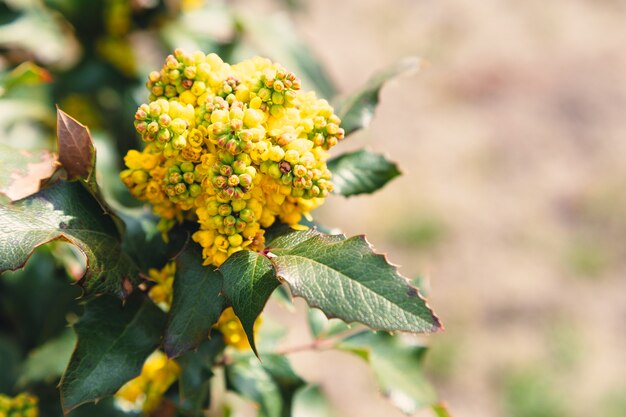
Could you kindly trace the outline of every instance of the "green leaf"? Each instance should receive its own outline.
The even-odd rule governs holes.
[[[201,342],[207,338],[212,327],[218,320],[226,305],[225,299],[221,293],[223,282],[221,273],[212,266],[204,266],[199,245],[189,244],[176,259],[176,274],[173,286],[173,299],[165,335],[164,350],[171,357],[176,357],[197,347]]]
[[[305,381],[294,372],[289,361],[286,356],[273,354],[274,355],[264,355],[262,366],[278,386],[282,397],[283,406],[282,417],[290,417],[292,409],[294,394],[305,385]]]
[[[293,417],[335,417],[328,400],[318,385],[308,385],[298,390],[295,395],[293,407]]]
[[[421,408],[433,406],[436,400],[436,395],[432,387],[423,375],[422,368],[423,358],[427,348],[420,345],[412,345],[404,342],[400,336],[392,336],[384,332],[378,332],[364,331],[343,340],[336,346],[340,349],[355,353],[369,362],[378,383],[384,395],[397,407],[406,414],[412,414]]]
[[[54,156],[49,152],[45,150],[39,151],[29,151],[17,149],[4,144],[0,144],[0,164],[3,174],[0,178],[0,192],[8,197],[12,200],[17,200],[37,192],[40,188],[41,182],[51,176],[56,168],[55,164],[56,160]]]
[[[273,266],[267,257],[252,251],[241,251],[231,255],[220,268],[224,279],[223,290],[225,295],[230,302],[243,327],[253,351],[258,355],[254,339],[254,324],[272,293],[279,285]]]
[[[164,241],[161,233],[157,228],[158,218],[148,211],[142,208],[120,211],[120,217],[126,225],[122,243],[122,250],[128,254],[143,271],[153,268],[161,268],[178,254],[187,242],[189,238],[190,233],[180,227],[173,228],[168,234],[169,242]]]
[[[135,293],[126,300],[124,306],[118,299],[108,296],[98,297],[87,304],[85,313],[75,327],[78,338],[78,343],[60,383],[61,399],[63,408],[66,413],[84,403],[97,401],[113,394],[125,383],[140,374],[145,359],[158,347],[165,322],[165,314],[141,293]]]
[[[73,330],[68,328],[59,336],[50,340],[41,346],[30,352],[22,367],[18,381],[18,385],[22,387],[35,382],[55,383],[63,373],[68,363],[73,352],[76,341],[76,336]]]
[[[304,385],[304,381],[294,372],[286,357],[279,355],[264,355],[262,363],[256,358],[248,354],[235,354],[233,358],[233,362],[226,367],[227,388],[255,402],[260,406],[259,417],[287,417],[291,415],[291,402],[296,391]]]
[[[12,391],[14,387],[17,378],[22,354],[18,344],[11,336],[0,333],[0,368],[3,372],[0,372],[0,392],[7,393]]]
[[[293,295],[302,297],[313,307],[321,309],[328,317],[339,318],[348,323],[360,322],[374,329],[419,333],[434,332],[441,328],[440,322],[420,295],[418,289],[414,287],[389,264],[384,256],[375,253],[363,236],[357,236],[347,239],[341,235],[330,235],[316,234],[311,231],[293,232],[293,238],[282,237],[281,241],[300,242],[291,247],[283,248],[270,246],[271,260],[275,267],[279,278],[288,284]]]
[[[57,109],[57,131],[59,154],[59,161],[66,171],[70,180],[80,179],[89,180],[95,168],[96,151],[88,128],[58,108]]]
[[[0,316],[4,318],[4,328],[17,337],[25,351],[32,349],[59,335],[67,325],[66,317],[75,316],[83,311],[76,300],[81,294],[80,288],[72,283],[65,270],[59,265],[52,252],[50,247],[41,247],[36,250],[24,269],[13,272],[8,271],[3,273],[0,278]],[[54,244],[56,250],[63,244]]]
[[[105,213],[99,203],[81,182],[67,182],[61,181],[31,196],[8,205],[0,205],[0,253],[4,254],[0,262],[0,272],[7,270],[16,270],[24,265],[36,247],[57,239],[66,240],[82,251],[87,260],[87,269],[80,282],[88,293],[108,292],[125,298],[131,289],[128,284],[136,284],[138,280],[138,268],[129,256],[122,250],[120,237],[113,217]]]
[[[265,370],[260,363],[254,356],[247,355],[238,357],[232,364],[226,366],[227,388],[255,402],[260,406],[258,417],[281,417],[283,405],[280,390],[272,378]]]
[[[379,101],[379,94],[385,82],[401,74],[417,70],[419,66],[419,60],[414,58],[405,58],[394,65],[376,74],[360,89],[343,100],[338,112],[339,117],[342,119],[341,127],[345,130],[345,134],[348,135],[360,129],[368,127],[374,115],[375,109]]]
[[[216,359],[221,353],[225,346],[223,339],[219,337],[215,337],[209,340],[205,340],[196,351],[189,352],[177,359],[177,363],[181,366],[181,374],[179,378],[179,387],[180,407],[194,415],[202,415],[202,411],[210,406],[211,382],[213,375],[212,367]]]
[[[368,193],[372,193],[381,188],[394,178],[402,174],[396,164],[388,160],[383,156],[364,149],[357,151],[343,154],[330,160],[327,165],[333,176],[334,192],[346,196]]]

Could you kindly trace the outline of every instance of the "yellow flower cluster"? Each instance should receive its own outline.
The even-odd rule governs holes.
[[[222,314],[214,327],[223,335],[224,340],[227,345],[232,346],[239,350],[250,350],[251,348],[244,330],[238,317],[236,316],[232,307],[228,307]],[[254,329],[255,337],[262,320],[260,316],[259,316],[254,325]]]
[[[38,409],[38,398],[28,393],[21,393],[13,398],[3,394],[0,394],[0,417],[38,417],[39,414]]]
[[[168,312],[171,306],[173,297],[173,285],[176,269],[175,262],[170,262],[161,269],[150,268],[149,273],[149,280],[155,283],[149,290],[148,294],[152,301],[164,311]]]
[[[133,411],[136,412],[141,411],[147,414],[154,410],[160,405],[163,395],[172,384],[178,379],[180,372],[180,367],[175,361],[168,358],[166,354],[160,351],[154,351],[146,360],[144,364],[140,375],[128,382],[119,389],[115,396],[116,405],[121,409],[127,412]]]
[[[166,61],[161,71],[152,72],[147,83],[150,103],[141,105],[135,115],[135,127],[147,145],[142,152],[130,150],[125,158],[126,168],[120,176],[134,196],[152,204],[155,213],[162,218],[160,225],[163,232],[184,219],[198,221],[200,229],[192,238],[202,246],[206,265],[220,266],[232,253],[245,249],[260,250],[264,248],[264,230],[278,220],[290,225],[296,225],[332,191],[331,174],[326,165],[327,151],[345,136],[339,120],[326,100],[317,99],[313,92],[302,92],[299,78],[279,65],[258,56],[235,65],[224,63],[217,55],[198,52],[189,55],[178,49]]]

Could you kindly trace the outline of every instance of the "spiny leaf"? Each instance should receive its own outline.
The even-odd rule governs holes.
[[[379,101],[379,93],[386,81],[399,75],[408,72],[417,70],[419,66],[419,61],[415,58],[405,58],[389,68],[380,72],[370,79],[361,89],[344,99],[339,109],[338,114],[342,120],[341,127],[344,129],[347,136],[357,130],[368,127],[374,115],[374,113]]]
[[[226,305],[225,299],[221,294],[223,280],[220,272],[212,267],[203,265],[201,251],[198,245],[189,244],[176,259],[176,275],[173,287],[173,300],[165,333],[164,350],[171,357],[176,357],[197,347],[202,341],[208,337],[211,327],[217,322]]]
[[[180,406],[194,415],[201,414],[201,411],[209,407],[211,398],[211,379],[213,375],[212,369],[216,358],[223,350],[225,346],[223,339],[219,337],[216,337],[202,342],[196,351],[189,352],[177,359],[178,364],[181,366],[181,374],[179,380]]]
[[[426,348],[420,345],[412,345],[405,342],[398,336],[392,336],[383,332],[364,331],[345,339],[338,344],[337,348],[355,353],[362,358],[368,361],[383,393],[393,404],[406,414],[411,415],[421,408],[433,406],[436,400],[436,395],[433,388],[423,375],[422,364]]]
[[[223,291],[241,322],[253,351],[258,355],[254,339],[254,324],[272,293],[279,284],[271,263],[264,255],[251,251],[241,251],[232,255],[220,268],[223,275],[224,283]]]
[[[2,166],[3,174],[0,178],[0,192],[8,197],[12,200],[17,200],[37,192],[40,188],[41,182],[51,176],[56,168],[56,159],[54,155],[47,151],[29,151],[17,149],[4,144],[0,144],[0,166]]]
[[[381,188],[394,178],[401,174],[396,164],[388,160],[382,155],[376,154],[368,150],[363,149],[354,152],[346,153],[332,159],[328,163],[328,167],[333,175],[334,192],[346,196],[368,193],[372,193]]]
[[[88,128],[58,108],[57,109],[57,131],[59,154],[59,161],[66,171],[70,180],[80,179],[89,180],[94,170],[96,154],[92,139],[90,134]]]
[[[126,382],[139,374],[145,360],[159,344],[165,321],[165,314],[142,294],[137,292],[130,296],[124,305],[117,299],[107,296],[98,297],[87,304],[85,313],[75,327],[78,338],[78,343],[60,385],[62,407],[66,413],[84,403],[96,401],[113,394]]]
[[[357,236],[347,239],[341,235],[330,235],[316,234],[311,237],[311,231],[292,232],[308,239],[302,240],[295,237],[291,241],[301,241],[290,248],[271,248],[271,260],[275,267],[279,278],[286,282],[294,295],[304,298],[310,306],[319,308],[329,317],[336,317],[348,322],[360,322],[374,329],[420,333],[433,332],[442,328],[439,320],[433,313],[417,290],[389,264],[384,256],[376,254],[363,236]]]
[[[138,268],[121,247],[121,240],[112,216],[104,212],[100,204],[81,182],[67,182],[61,181],[31,196],[7,205],[0,205],[0,251],[3,255],[0,261],[0,272],[6,270],[16,270],[24,265],[36,247],[57,239],[64,239],[77,247],[85,254],[87,261],[87,269],[80,282],[88,293],[108,292],[125,298],[128,294],[128,288],[124,288],[123,282],[135,284],[138,282]]]

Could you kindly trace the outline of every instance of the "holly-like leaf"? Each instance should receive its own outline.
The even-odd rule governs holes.
[[[218,336],[202,342],[196,351],[189,352],[177,359],[177,363],[181,366],[181,374],[179,378],[180,407],[194,415],[199,415],[204,409],[208,408],[210,404],[212,369],[216,358],[223,350],[225,346],[223,339]]]
[[[384,256],[376,254],[363,236],[357,236],[347,239],[341,235],[331,235],[315,234],[310,231],[292,233],[309,238],[302,240],[296,236],[290,241],[300,242],[289,248],[270,247],[270,258],[276,269],[278,277],[288,284],[293,295],[302,297],[313,307],[319,308],[329,317],[339,318],[346,322],[360,322],[374,329],[420,333],[433,332],[442,328],[439,320],[433,313],[417,290],[389,264]]]
[[[56,159],[53,154],[45,150],[41,151],[28,151],[14,148],[4,144],[0,144],[0,166],[2,166],[3,174],[0,178],[0,192],[12,200],[17,200],[37,192],[40,188],[41,182],[51,176],[56,168]]]
[[[421,408],[434,406],[436,399],[436,395],[433,388],[423,375],[422,368],[423,358],[427,348],[420,345],[412,345],[405,342],[398,336],[392,336],[384,332],[377,332],[365,331],[344,339],[338,344],[337,348],[355,353],[369,362],[376,379],[384,395],[397,407],[406,414],[411,415]]]
[[[102,207],[81,182],[69,182],[61,181],[26,198],[7,205],[0,205],[0,251],[3,255],[0,261],[0,272],[7,270],[16,270],[24,265],[35,248],[50,241],[61,239],[68,241],[80,249],[87,258],[87,269],[80,282],[88,293],[99,293],[106,292],[126,298],[131,288],[127,285],[138,283],[138,268],[129,256],[122,250],[120,237],[113,217],[103,211]]]
[[[294,399],[292,417],[335,417],[327,398],[318,385],[307,385],[296,392]]]
[[[22,367],[18,383],[19,386],[24,386],[36,382],[55,383],[63,373],[70,359],[76,343],[76,336],[73,330],[68,328],[56,338],[50,340],[41,346],[30,352]]]
[[[61,110],[57,108],[57,131],[59,154],[59,161],[66,171],[70,180],[80,179],[89,180],[93,172],[95,165],[96,151],[88,128]]]
[[[338,114],[342,120],[341,127],[345,130],[345,134],[348,135],[360,129],[368,127],[373,118],[376,107],[378,105],[380,92],[385,82],[401,74],[417,70],[419,66],[419,60],[415,58],[405,58],[394,65],[382,71],[375,75],[360,89],[342,101]]]
[[[187,351],[194,349],[204,340],[208,337],[211,328],[218,320],[226,305],[225,299],[221,292],[223,283],[222,274],[211,266],[204,266],[200,248],[197,244],[189,244],[176,259],[176,274],[173,286],[173,300],[165,333],[164,350],[171,357],[176,357]]]
[[[123,305],[118,299],[108,296],[98,297],[87,304],[85,313],[75,327],[78,338],[78,343],[60,385],[62,407],[66,413],[84,403],[96,401],[113,394],[125,383],[139,374],[145,359],[158,347],[165,322],[165,314],[141,293],[135,292]]]
[[[396,164],[386,159],[383,155],[377,154],[365,149],[362,149],[357,151],[343,154],[330,160],[327,165],[333,176],[334,192],[346,196],[368,193],[372,193],[381,188],[394,178],[401,174]]]
[[[232,255],[220,268],[224,279],[223,291],[241,322],[253,351],[258,355],[254,339],[254,324],[272,293],[279,285],[273,266],[267,257],[252,251],[241,251]]]
[[[283,406],[283,417],[290,417],[292,409],[294,396],[298,390],[307,383],[295,373],[287,357],[283,355],[271,354],[273,355],[264,355],[262,364],[265,370],[272,378],[279,388],[281,394]]]

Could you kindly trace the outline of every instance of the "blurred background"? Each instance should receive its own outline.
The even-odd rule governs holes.
[[[371,126],[337,147],[336,153],[367,146],[398,161],[404,175],[371,197],[332,197],[315,214],[318,221],[349,234],[366,233],[378,251],[387,252],[406,277],[424,277],[430,302],[446,326],[445,332],[426,338],[432,347],[426,361],[427,373],[455,417],[497,417],[626,416],[626,108],[626,3],[620,0],[482,1],[385,0],[248,1],[66,0],[0,0],[0,68],[5,76],[20,63],[31,59],[50,73],[26,68],[19,74],[39,80],[25,90],[6,85],[0,100],[0,128],[5,142],[26,147],[54,147],[54,103],[90,127],[98,143],[101,183],[112,197],[131,205],[115,174],[124,151],[139,146],[131,121],[137,104],[146,99],[143,80],[175,47],[217,52],[231,63],[258,53],[274,58],[303,78],[304,89],[315,89],[326,98],[346,94],[362,86],[371,75],[408,55],[422,58],[421,72],[391,82],[382,90],[381,103]],[[366,366],[354,357],[339,353],[294,353],[295,366],[305,378],[322,383],[341,416],[402,416],[378,392]],[[308,336],[300,302],[297,311],[289,316],[272,304],[269,314],[295,326],[285,345]],[[38,83],[49,75],[52,83]]]

